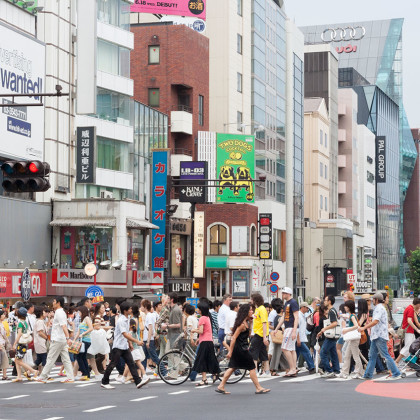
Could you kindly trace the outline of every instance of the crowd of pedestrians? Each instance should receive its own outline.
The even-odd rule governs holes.
[[[77,304],[66,306],[62,297],[56,297],[52,303],[52,310],[46,306],[35,306],[31,303],[16,302],[9,313],[0,308],[0,368],[3,380],[10,380],[7,374],[11,361],[13,365],[13,382],[21,382],[25,379],[46,383],[53,367],[60,361],[62,382],[89,381],[94,376],[104,389],[114,389],[109,380],[114,368],[118,373],[116,383],[134,383],[137,388],[141,388],[157,375],[160,358],[171,349],[187,348],[187,353],[194,358],[190,379],[195,381],[197,374],[201,375],[195,386],[208,385],[210,377],[215,383],[221,373],[219,362],[221,353],[230,361],[216,392],[227,395],[226,384],[230,376],[239,369],[247,370],[258,395],[271,391],[261,386],[258,378],[276,376],[283,372],[285,377],[296,377],[305,365],[309,374],[319,373],[326,378],[340,377],[344,379],[371,379],[376,368],[377,373],[387,373],[387,381],[402,378],[398,365],[408,356],[411,344],[420,334],[420,299],[416,298],[405,310],[401,330],[405,337],[405,343],[395,361],[392,342],[396,335],[387,293],[365,294],[356,302],[353,292],[345,292],[343,305],[336,309],[334,296],[313,299],[311,303],[295,301],[291,288],[285,287],[282,291],[282,298],[273,299],[269,305],[259,293],[252,294],[250,303],[235,302],[229,294],[216,301],[201,298],[196,308],[189,304],[179,305],[177,293],[171,293],[155,303],[143,298],[139,306],[120,298],[112,308],[107,302],[93,305],[90,299],[84,298]]]

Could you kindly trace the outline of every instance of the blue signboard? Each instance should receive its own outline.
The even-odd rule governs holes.
[[[152,192],[152,215],[153,223],[160,228],[155,230],[154,229],[152,236],[152,270],[159,271],[163,271],[164,269],[165,252],[166,220],[167,185],[168,163],[168,151],[153,151],[153,157]]]
[[[187,303],[195,307],[196,309],[199,301],[199,298],[198,297],[196,298],[187,297],[186,299],[186,303]]]
[[[203,161],[196,161],[192,162],[188,161],[180,161],[180,178],[182,187],[179,188],[179,198],[180,202],[201,203],[206,203],[207,188],[205,186],[205,180],[207,177],[207,162]]]
[[[93,304],[96,304],[104,301],[104,292],[102,288],[98,286],[94,285],[88,287],[85,292],[85,296],[91,299]]]

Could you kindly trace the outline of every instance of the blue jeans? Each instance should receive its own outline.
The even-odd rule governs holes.
[[[373,376],[373,372],[375,368],[376,362],[379,354],[385,359],[387,364],[388,370],[391,370],[392,376],[397,376],[402,375],[398,368],[396,364],[389,354],[387,347],[387,341],[384,339],[379,337],[379,338],[372,340],[369,352],[369,361],[365,372],[364,377],[371,379]]]
[[[219,329],[218,334],[218,338],[220,347],[219,351],[221,350],[223,346],[223,342],[225,337],[225,330],[223,329]]]
[[[159,358],[156,351],[154,340],[150,340],[150,344],[148,349],[146,344],[143,345],[143,349],[146,357],[145,358],[142,363],[142,365],[143,365],[145,369],[147,365],[147,359],[151,359],[156,365],[159,365]]]
[[[90,371],[89,366],[87,360],[87,352],[91,344],[87,342],[83,342],[84,348],[84,352],[80,352],[76,355],[76,359],[78,363],[80,371],[81,371],[83,376],[88,376],[86,377],[90,378]]]
[[[320,354],[322,364],[324,371],[330,373],[332,372],[339,373],[340,371],[339,361],[336,349],[336,340],[332,339],[326,338],[322,346]],[[332,369],[330,363],[330,359],[332,363]]]
[[[307,346],[306,343],[301,342],[301,344],[299,347],[296,343],[296,349],[297,357],[298,359],[301,353],[306,362],[308,367],[308,370],[311,370],[315,368],[314,362],[311,355],[310,351]]]

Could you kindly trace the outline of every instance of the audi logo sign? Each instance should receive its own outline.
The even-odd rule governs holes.
[[[360,40],[364,37],[366,33],[366,29],[361,26],[357,26],[353,27],[349,26],[344,28],[327,28],[322,32],[321,37],[322,41],[326,43],[334,42],[338,42],[355,40]]]

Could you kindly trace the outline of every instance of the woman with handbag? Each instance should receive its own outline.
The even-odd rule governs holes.
[[[80,316],[81,322],[79,325],[79,329],[74,339],[73,344],[75,344],[79,338],[81,342],[79,350],[76,356],[79,368],[82,373],[81,381],[90,381],[90,372],[88,363],[87,358],[87,352],[91,344],[90,334],[93,329],[92,322],[90,317],[88,308],[85,306],[80,306],[78,309]]]
[[[249,339],[251,331],[251,327],[253,318],[253,311],[250,304],[245,304],[240,307],[232,330],[233,334],[231,341],[230,349],[227,358],[230,359],[228,369],[223,376],[221,384],[216,388],[215,392],[222,394],[231,394],[224,389],[227,381],[235,370],[240,369],[244,369],[249,370],[250,377],[256,388],[256,394],[264,394],[270,392],[270,389],[266,389],[261,386],[257,377],[255,364],[252,356],[249,350]]]
[[[348,342],[348,346],[344,355],[342,371],[339,377],[347,379],[349,375],[351,360],[352,356],[355,363],[355,368],[351,378],[356,379],[363,379],[363,368],[359,353],[359,346],[361,335],[359,331],[358,332],[359,324],[355,312],[355,304],[353,300],[349,300],[344,303],[345,312],[349,315],[348,327],[343,330],[343,340]]]
[[[8,340],[6,331],[3,325],[3,321],[5,320],[6,316],[4,311],[0,308],[0,370],[3,370],[2,380],[8,380],[7,374],[7,370],[9,366],[8,354],[9,346],[10,345]]]
[[[23,361],[28,349],[28,344],[33,341],[32,335],[29,331],[29,326],[26,320],[27,316],[27,310],[22,306],[17,312],[18,320],[17,333],[13,348],[16,352],[15,361],[17,373],[17,378],[12,381],[15,382],[22,382],[22,369],[33,374],[35,379],[38,375],[38,372],[24,362]],[[27,374],[28,379],[31,377]]]
[[[273,322],[273,329],[270,334],[271,339],[272,343],[272,356],[270,362],[270,366],[271,376],[279,376],[278,371],[288,370],[288,365],[287,360],[285,356],[282,351],[281,347],[283,339],[283,331],[280,329],[274,333],[280,319],[283,315],[283,302],[280,300],[273,303],[273,309],[277,314]]]

